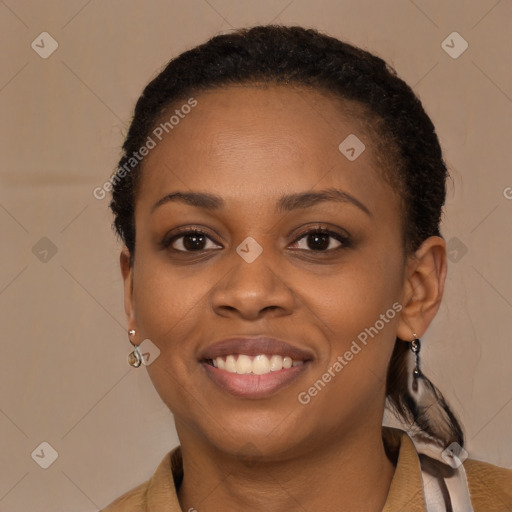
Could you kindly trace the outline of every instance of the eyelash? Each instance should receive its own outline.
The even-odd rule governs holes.
[[[346,248],[351,247],[352,243],[351,239],[348,235],[344,235],[321,226],[317,226],[299,234],[292,244],[294,244],[311,234],[317,234],[326,235],[338,241],[341,245],[332,249],[321,250],[303,249],[298,250],[314,253],[328,253]],[[160,244],[163,249],[169,249],[170,247],[175,241],[188,235],[200,235],[204,236],[215,243],[207,232],[197,228],[185,228],[170,236],[172,237],[166,236]],[[171,248],[172,252],[188,254],[196,253],[200,254],[208,251],[212,249],[202,249],[195,251],[190,251]]]

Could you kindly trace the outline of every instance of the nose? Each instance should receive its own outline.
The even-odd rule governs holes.
[[[265,249],[258,258],[250,263],[246,262],[237,253],[233,254],[233,266],[224,277],[213,289],[211,295],[211,304],[215,313],[223,317],[234,316],[248,320],[255,320],[265,316],[283,316],[290,315],[293,311],[295,304],[294,294],[276,267],[265,254]]]

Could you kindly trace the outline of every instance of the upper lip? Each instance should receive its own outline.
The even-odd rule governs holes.
[[[251,356],[255,356],[263,354],[287,356],[294,360],[308,361],[314,357],[309,350],[299,348],[284,341],[265,335],[256,337],[250,336],[235,336],[216,342],[209,346],[201,353],[200,360],[208,360],[233,354],[245,354]]]

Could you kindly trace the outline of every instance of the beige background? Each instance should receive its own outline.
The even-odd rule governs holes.
[[[144,85],[173,56],[215,34],[241,26],[273,22],[312,26],[377,53],[394,65],[401,76],[415,88],[436,126],[454,179],[450,186],[443,233],[452,248],[444,305],[424,339],[424,369],[445,393],[465,425],[470,456],[512,468],[512,381],[511,362],[512,292],[511,253],[512,177],[509,154],[512,131],[511,33],[512,3],[504,0],[442,1],[231,0],[69,1],[0,1],[0,43],[3,55],[0,73],[1,151],[0,228],[0,312],[1,316],[0,427],[1,437],[0,512],[77,512],[97,510],[123,492],[148,478],[167,450],[177,444],[171,416],[153,390],[144,368],[132,369],[125,360],[130,348],[126,335],[118,257],[119,247],[111,230],[107,199],[97,200],[91,194],[114,170],[135,102]],[[45,30],[60,44],[55,52],[45,60],[30,47],[33,40]],[[47,469],[42,469],[30,455],[44,440],[58,452],[58,459]],[[470,44],[461,56],[453,60],[440,45],[455,30]]]

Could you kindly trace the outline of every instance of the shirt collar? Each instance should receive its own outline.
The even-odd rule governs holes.
[[[396,466],[386,501],[382,512],[423,512],[427,511],[423,491],[423,487],[419,457],[412,441],[404,431],[389,427],[382,427],[382,434],[386,451],[391,458],[396,458]],[[177,492],[183,477],[183,467],[181,450],[179,445],[166,455],[149,481],[146,498],[147,502],[146,508],[147,512],[160,512],[164,506],[170,512],[182,512],[179,503]]]

